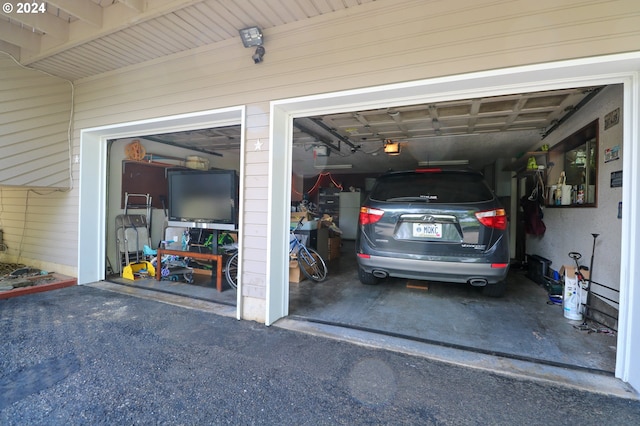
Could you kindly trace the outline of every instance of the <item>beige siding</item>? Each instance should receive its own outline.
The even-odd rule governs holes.
[[[27,69],[19,65],[8,55],[0,53],[0,185],[4,186],[54,188],[68,188],[70,162],[68,133],[71,110],[71,84],[59,78],[49,76],[44,73]]]
[[[269,104],[267,102],[249,105],[246,110],[245,149],[245,174],[244,187],[241,191],[244,207],[244,222],[240,224],[242,254],[240,259],[242,263],[242,274],[243,318],[259,321],[264,321],[266,291],[267,253],[267,241],[266,237],[268,192],[267,178],[269,161]]]
[[[268,141],[268,101],[277,99],[491,69],[638,50],[640,43],[640,3],[636,0],[605,1],[539,0],[465,0],[453,1],[380,0],[342,12],[272,29],[266,38],[266,55],[263,63],[255,65],[251,59],[252,50],[243,48],[237,40],[218,43],[76,82],[74,152],[79,145],[79,129],[229,106],[248,104],[245,151],[245,186],[243,190],[244,222],[242,226],[243,260],[243,295],[247,301],[246,316],[261,316],[266,282],[266,241],[268,158],[270,144],[284,141]],[[65,223],[77,220],[77,199],[74,190],[59,199],[48,199],[48,218],[40,218],[36,211],[30,211],[25,224],[18,214],[26,196],[12,204],[11,225],[17,231],[4,234],[10,238],[21,238],[18,229],[35,227],[39,219],[50,223],[51,240],[59,244],[68,240]],[[53,259],[53,254],[37,252],[35,230],[30,236],[35,246],[28,253],[36,259]],[[64,247],[58,254],[66,262],[74,263],[75,247]],[[262,151],[254,151],[257,138],[263,142]],[[1,217],[5,228],[9,213],[3,212]]]
[[[0,260],[4,262],[18,262],[46,270],[74,276],[77,264],[77,220],[78,216],[77,199],[65,192],[41,190],[26,190],[11,188],[2,188],[0,192],[0,199],[2,204],[0,208],[0,227],[4,232],[4,243],[7,247]]]
[[[7,262],[19,262],[43,269],[75,276],[77,261],[77,235],[78,201],[70,187],[70,146],[68,133],[71,110],[71,86],[69,82],[21,67],[7,55],[0,53],[0,223],[6,248],[1,254],[0,260]]]

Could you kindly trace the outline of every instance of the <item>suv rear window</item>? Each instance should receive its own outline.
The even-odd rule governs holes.
[[[404,173],[392,174],[378,178],[378,179],[369,197],[373,200],[391,202],[421,201],[431,203],[467,203],[488,201],[494,198],[493,194],[484,181],[482,175],[473,173],[448,172],[411,173]]]

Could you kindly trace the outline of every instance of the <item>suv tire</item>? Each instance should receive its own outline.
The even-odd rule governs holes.
[[[490,297],[497,298],[503,297],[506,292],[507,284],[506,280],[504,280],[494,284],[488,284],[482,288],[482,292],[484,296]]]
[[[358,275],[360,280],[362,284],[367,285],[375,285],[379,283],[379,279],[372,274],[365,271],[361,268],[358,268]]]

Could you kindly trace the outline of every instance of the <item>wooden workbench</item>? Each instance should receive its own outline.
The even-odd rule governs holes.
[[[212,261],[216,263],[216,287],[219,292],[222,292],[222,270],[223,256],[219,254],[177,250],[157,248],[157,258],[161,260],[164,255],[173,255],[181,257]],[[161,280],[161,264],[156,269],[156,280]]]

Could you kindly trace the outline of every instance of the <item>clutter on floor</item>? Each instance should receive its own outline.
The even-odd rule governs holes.
[[[77,279],[31,267],[23,264],[15,263],[0,263],[0,299],[5,299],[16,296],[50,290],[77,284]]]
[[[598,304],[596,286],[615,290],[591,280],[590,276],[593,265],[593,252],[590,266],[580,265],[579,261],[583,256],[577,252],[570,252],[568,255],[574,265],[563,265],[557,270],[553,270],[550,266],[552,261],[538,255],[527,255],[527,277],[546,289],[549,299],[546,304],[562,306],[564,318],[571,321],[580,321],[581,325],[574,325],[575,329],[592,333],[602,333],[616,335],[617,311],[609,306],[605,307],[604,303]],[[594,238],[594,246],[598,234],[592,234]]]

